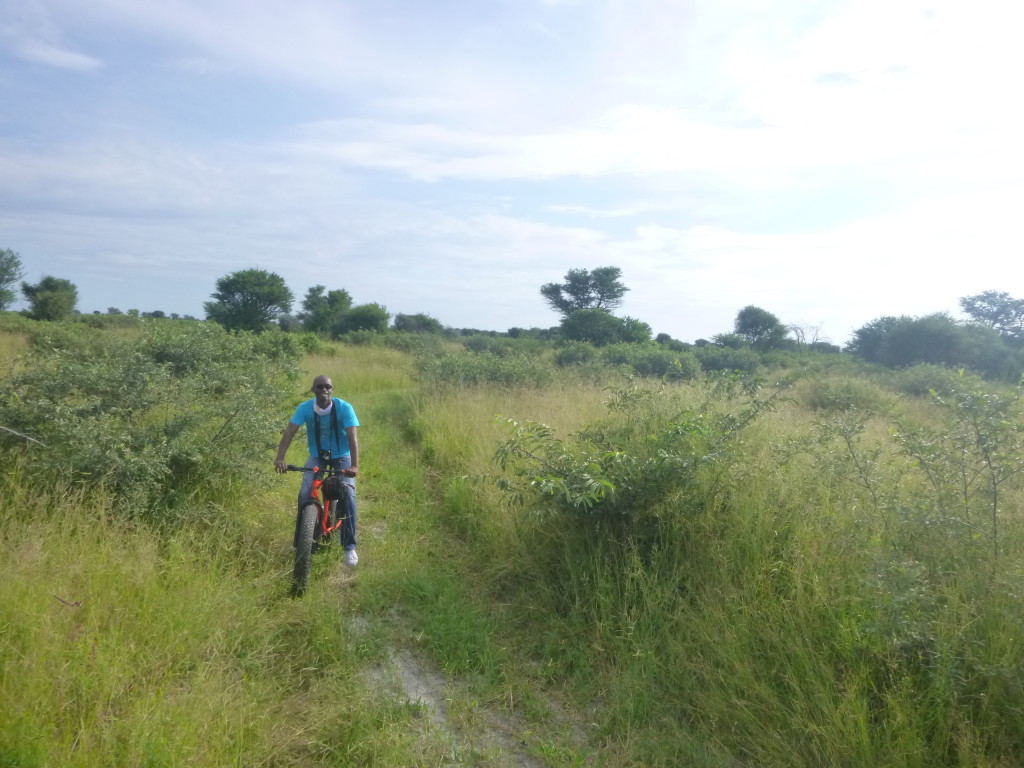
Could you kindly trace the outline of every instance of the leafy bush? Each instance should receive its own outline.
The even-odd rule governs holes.
[[[816,378],[808,382],[804,391],[803,402],[811,409],[832,412],[845,411],[854,409],[869,413],[888,410],[894,403],[893,396],[869,380],[856,377],[843,377],[841,378]]]
[[[560,345],[555,353],[555,361],[558,366],[563,367],[578,365],[590,365],[599,359],[598,349],[588,342],[567,341]]]
[[[894,435],[897,443],[923,477],[909,510],[927,530],[921,533],[942,535],[960,549],[985,543],[990,545],[994,559],[999,557],[1001,527],[1008,503],[1008,491],[1021,487],[1024,468],[1024,389],[996,388],[971,375],[961,374],[950,379],[944,390],[932,392],[932,400],[938,407],[938,423],[920,424],[902,418]]]
[[[664,378],[670,380],[687,380],[695,378],[701,372],[701,366],[692,352],[679,352],[666,349],[654,343],[644,344],[621,343],[604,347],[601,351],[601,359],[609,365],[626,365],[641,376]]]
[[[429,334],[390,330],[386,331],[361,330],[349,332],[341,339],[345,344],[356,346],[383,347],[416,354],[441,354],[444,349],[442,337],[434,334]]]
[[[489,353],[501,357],[529,355],[539,355],[551,347],[548,343],[538,338],[527,336],[514,337],[477,334],[465,337],[461,340],[467,350],[478,353]]]
[[[697,347],[695,354],[702,369],[706,371],[737,371],[747,373],[753,373],[760,365],[760,358],[757,353],[749,349],[737,349],[726,346],[712,345]]]
[[[709,412],[704,409],[682,408],[666,419],[665,407],[675,411],[670,392],[632,387],[617,391],[608,406],[614,415],[605,422],[590,425],[568,441],[558,439],[547,425],[529,422],[522,424],[506,419],[513,436],[497,450],[497,461],[504,473],[498,484],[515,503],[528,503],[536,512],[590,518],[615,531],[641,542],[657,539],[664,523],[662,502],[671,498],[675,510],[686,510],[693,493],[706,493],[707,489],[697,490],[696,475],[707,466],[724,460],[733,441],[759,414],[771,407],[778,391],[767,398],[750,398],[738,412]]]
[[[296,377],[300,345],[294,336],[272,331],[262,335],[230,334],[214,323],[171,324],[160,322],[144,325],[138,338],[128,339],[96,331],[88,344],[70,349],[57,346],[38,350],[0,387],[0,424],[36,441],[31,443],[5,431],[1,440],[8,450],[29,451],[42,477],[57,469],[83,483],[107,485],[119,500],[148,511],[181,502],[197,493],[219,493],[244,480],[251,485],[250,462],[263,458],[280,426],[280,400]]]
[[[887,373],[884,378],[895,389],[904,393],[916,396],[927,397],[933,392],[944,392],[948,390],[953,379],[958,374],[948,368],[940,365],[926,364],[919,364],[904,369]]]

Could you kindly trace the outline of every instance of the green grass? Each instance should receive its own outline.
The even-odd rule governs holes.
[[[719,468],[698,477],[696,490],[661,510],[663,536],[653,551],[643,539],[609,538],[573,515],[536,518],[501,503],[490,489],[450,491],[450,529],[474,543],[469,558],[478,580],[502,597],[518,651],[538,665],[534,686],[570,684],[578,706],[595,706],[601,765],[719,765],[734,759],[757,765],[1011,765],[1022,747],[1024,720],[994,714],[1019,712],[1024,699],[1013,670],[1021,659],[1023,635],[1007,610],[1020,579],[1013,553],[1019,551],[1021,494],[1019,483],[1002,504],[1007,542],[998,562],[958,542],[958,528],[926,531],[912,514],[913,496],[904,496],[901,509],[874,509],[863,480],[881,494],[896,493],[913,465],[900,466],[897,447],[884,444],[877,465],[858,475],[848,466],[842,443],[815,438],[817,416],[794,399],[757,423]],[[423,413],[451,413],[455,425],[425,419],[421,425],[423,446],[435,465],[470,474],[494,471],[484,447],[494,442],[490,411],[556,423],[573,402],[589,409],[585,419],[605,418],[585,394],[563,392],[512,403],[502,392],[445,393],[423,405]],[[861,435],[862,449],[892,438],[884,422],[876,418]],[[697,406],[708,397],[699,387],[683,386],[678,395]],[[904,402],[903,411],[934,420],[934,408]],[[843,385],[863,401],[876,386]],[[953,555],[958,570],[942,572]]]
[[[1016,476],[1001,486],[1000,552],[986,546],[987,526],[966,537],[952,510],[939,515],[920,501],[928,489],[894,437],[892,413],[940,428],[941,408],[850,375],[802,384],[721,453],[642,512],[643,528],[512,505],[496,486],[495,449],[508,436],[495,417],[548,423],[571,449],[577,431],[600,422],[630,455],[647,455],[660,429],[689,409],[706,414],[740,408],[743,396],[708,381],[672,384],[628,410],[609,412],[607,384],[562,371],[544,388],[419,387],[410,356],[391,349],[334,345],[330,354],[307,358],[289,409],[319,372],[333,376],[337,395],[354,403],[360,418],[360,567],[348,573],[333,552],[318,557],[308,594],[299,601],[287,597],[296,477],[285,475],[259,496],[198,506],[187,517],[161,525],[120,521],[103,492],[27,488],[15,461],[0,479],[0,766],[345,766],[512,765],[508,749],[488,746],[483,736],[497,723],[530,756],[549,766],[1013,766],[1024,751],[1024,634],[1019,619],[1022,488]],[[414,653],[447,674],[449,721],[462,730],[458,742],[432,728],[423,708],[383,691],[373,675],[397,648]],[[845,443],[836,430],[854,422],[847,407],[883,403]],[[301,457],[305,441],[295,440],[293,461]]]

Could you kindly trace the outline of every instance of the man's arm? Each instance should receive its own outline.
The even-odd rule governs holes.
[[[346,429],[349,442],[351,464],[349,468],[344,473],[354,477],[358,474],[358,465],[359,451],[357,431],[357,427],[353,426]]]
[[[287,466],[285,458],[288,449],[294,436],[298,430],[300,426],[289,421],[284,430],[278,448],[277,455],[274,462],[275,467],[278,472],[285,472]]]

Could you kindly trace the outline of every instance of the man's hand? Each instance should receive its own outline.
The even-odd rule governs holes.
[[[356,477],[358,474],[358,466],[353,465],[348,468],[344,469],[340,471],[342,475],[350,477]]]
[[[283,473],[287,471],[287,464],[285,460],[280,458],[276,458],[274,462],[275,469],[279,473]]]

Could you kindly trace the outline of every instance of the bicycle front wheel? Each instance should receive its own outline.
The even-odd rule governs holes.
[[[293,593],[300,596],[307,590],[311,567],[316,524],[318,520],[318,508],[314,503],[304,505],[299,513],[295,544],[295,558],[293,576]]]

